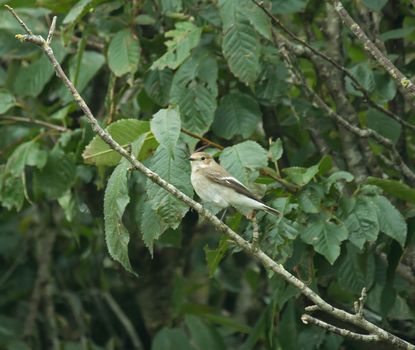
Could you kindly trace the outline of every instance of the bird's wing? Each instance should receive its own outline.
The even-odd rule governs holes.
[[[261,202],[250,190],[234,177],[227,174],[225,177],[222,173],[218,172],[210,171],[211,172],[206,172],[205,176],[211,181],[227,187],[231,188],[237,192],[255,200]]]

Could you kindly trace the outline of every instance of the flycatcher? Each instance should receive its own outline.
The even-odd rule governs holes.
[[[195,191],[202,200],[211,204],[216,207],[223,209],[230,206],[241,209],[258,210],[262,210],[266,212],[277,216],[281,215],[279,211],[266,205],[258,198],[245,186],[239,181],[231,175],[221,166],[215,161],[211,155],[204,152],[195,152],[190,156],[191,166],[191,182]]]

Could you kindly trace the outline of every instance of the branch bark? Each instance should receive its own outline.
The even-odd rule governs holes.
[[[367,320],[356,315],[337,308],[328,303],[324,300],[304,283],[293,275],[282,266],[273,260],[265,253],[243,238],[208,211],[200,204],[180,191],[174,186],[164,180],[157,174],[146,167],[131,154],[117,143],[106,130],[101,127],[87,105],[65,73],[55,57],[52,49],[43,37],[30,34],[15,36],[21,41],[33,43],[41,47],[53,66],[58,77],[63,81],[86,116],[94,132],[100,136],[110,147],[130,162],[133,168],[139,171],[155,183],[193,209],[202,217],[213,225],[218,231],[223,233],[229,237],[235,244],[262,264],[267,269],[275,273],[283,278],[289,283],[298,288],[300,291],[323,311],[337,318],[362,328],[371,334],[378,336],[380,340],[386,342],[395,347],[403,349],[415,349],[415,346],[375,325]],[[14,11],[9,6],[8,8],[17,19],[22,22]]]

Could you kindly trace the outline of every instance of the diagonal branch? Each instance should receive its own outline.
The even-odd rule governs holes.
[[[305,324],[312,324],[344,337],[364,342],[377,342],[382,341],[380,337],[376,335],[366,335],[353,332],[327,323],[308,314],[303,314],[301,317],[301,321]]]
[[[356,315],[337,308],[328,303],[324,300],[304,283],[293,275],[261,250],[256,248],[250,243],[244,239],[229,227],[191,198],[180,191],[174,186],[164,180],[157,174],[146,167],[131,154],[123,148],[113,139],[109,133],[100,126],[87,105],[65,73],[55,57],[53,51],[44,38],[40,36],[26,35],[20,35],[16,37],[23,41],[35,43],[44,51],[53,66],[58,77],[63,81],[86,116],[94,132],[98,134],[109,146],[132,164],[132,167],[139,171],[155,183],[197,212],[206,220],[212,224],[216,229],[229,237],[235,244],[262,264],[267,269],[275,273],[300,290],[302,294],[308,298],[322,310],[335,317],[364,329],[369,333],[377,336],[382,340],[398,348],[415,350],[415,346],[375,325],[367,320]]]
[[[360,83],[349,71],[349,70],[337,62],[332,58],[316,49],[293,33],[261,2],[256,0],[252,0],[257,6],[261,8],[274,24],[284,32],[292,39],[300,44],[304,49],[304,54],[310,57],[316,56],[328,62],[350,79],[353,85],[358,91],[362,93],[364,100],[372,107],[387,115],[398,122],[403,126],[415,132],[415,125],[412,124],[403,119],[396,114],[377,103],[371,98],[368,92]],[[287,41],[291,46],[293,44],[287,40]]]
[[[366,128],[360,128],[350,123],[344,118],[327,105],[325,101],[312,89],[308,85],[298,68],[297,65],[292,63],[289,51],[284,48],[285,44],[280,45],[280,51],[289,69],[295,76],[300,83],[300,85],[306,95],[321,109],[331,118],[337,122],[349,131],[361,138],[372,138],[387,149],[389,152],[392,162],[411,183],[415,183],[415,174],[404,161],[401,155],[390,140],[376,132],[375,130]]]
[[[360,40],[363,45],[363,48],[386,70],[395,81],[403,93],[408,97],[415,97],[415,85],[390,61],[368,37],[365,33],[349,14],[340,0],[328,0],[332,5],[345,26],[349,28],[356,37]]]

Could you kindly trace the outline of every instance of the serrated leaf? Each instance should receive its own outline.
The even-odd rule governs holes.
[[[172,158],[167,150],[163,147],[158,147],[155,153],[151,159],[149,167],[162,178],[175,186],[181,191],[191,197],[193,194],[193,189],[190,182],[190,165],[185,151],[178,147],[175,148],[174,158]],[[166,225],[173,228],[177,228],[182,218],[188,210],[188,207],[183,203],[169,194],[159,186],[148,179],[146,189],[151,206],[158,214]]]
[[[307,213],[313,213],[315,214],[321,212],[321,202],[324,196],[322,188],[318,184],[313,186],[309,186],[301,191],[298,195],[298,202],[302,210]]]
[[[140,229],[144,243],[149,250],[151,255],[153,256],[153,249],[154,241],[160,238],[160,237],[167,228],[160,217],[157,212],[153,210],[151,205],[149,201],[145,201],[140,215]]]
[[[18,212],[22,207],[24,202],[25,194],[25,185],[22,179],[23,174],[17,175],[17,176],[4,173],[2,175],[0,172],[0,201],[3,206],[9,210],[15,208]]]
[[[104,201],[104,212],[105,234],[105,238],[108,250],[112,258],[120,263],[128,271],[135,274],[130,262],[128,254],[129,232],[121,221],[126,207],[130,200],[128,192],[128,180],[127,175],[129,166],[129,162],[124,159],[114,170],[109,179],[105,190]]]
[[[366,183],[380,187],[384,191],[395,197],[409,202],[415,205],[415,190],[407,185],[403,183],[396,180],[376,178],[374,177],[367,177]]]
[[[44,167],[40,171],[36,172],[35,180],[38,187],[40,189],[44,192],[49,199],[57,199],[66,193],[74,184],[76,175],[76,167],[74,159],[70,154],[65,153],[59,148],[55,147],[48,155],[47,161]]]
[[[220,155],[220,162],[222,166],[228,170],[231,174],[244,183],[248,184],[254,180],[258,175],[258,169],[266,166],[268,161],[267,152],[257,143],[253,141],[245,141],[234,146],[226,148]]]
[[[317,252],[325,256],[331,265],[336,261],[340,254],[340,248],[341,242],[348,238],[348,231],[344,225],[337,225],[326,220],[322,215],[309,221],[310,223],[301,234],[303,241],[312,245]]]
[[[239,92],[234,92],[223,97],[215,113],[215,119],[213,123],[212,128],[215,134],[226,139],[230,139],[236,135],[240,135],[245,138],[249,138],[255,130],[261,118],[261,112],[257,101],[252,97],[250,95]]]
[[[71,24],[81,18],[82,15],[86,13],[90,6],[92,2],[92,0],[83,0],[79,1],[73,6],[64,19],[63,22],[64,25],[69,24]]]
[[[170,92],[173,76],[173,72],[169,69],[162,70],[149,70],[145,78],[144,83],[144,87],[146,92],[151,99],[161,106],[165,106],[169,103]]]
[[[249,85],[254,83],[258,76],[260,69],[259,56],[260,58],[260,47],[256,32],[254,30],[248,21],[248,20],[237,14],[235,17],[235,23],[226,31],[225,31],[222,43],[222,51],[232,73],[241,81]]]
[[[283,169],[283,172],[287,175],[288,179],[297,185],[302,187],[309,183],[317,174],[323,174],[327,172],[332,166],[332,162],[331,157],[327,156],[323,156],[320,162],[308,168],[298,167],[292,167]]]
[[[149,132],[150,128],[149,122],[133,119],[122,119],[109,125],[106,129],[115,141],[119,143],[124,148],[136,140],[142,135]],[[97,135],[96,135],[90,143],[86,147],[82,155],[85,163],[90,164],[112,166],[118,164],[121,158],[119,154],[110,148],[110,146]]]
[[[4,89],[0,90],[0,114],[2,114],[6,112],[12,107],[16,105],[16,100],[14,96],[6,90],[2,90]]]
[[[162,70],[166,68],[177,69],[189,56],[192,49],[196,47],[199,43],[202,31],[201,28],[196,27],[192,22],[177,22],[174,27],[177,29],[166,32],[166,38],[171,38],[171,40],[166,41],[165,46],[166,45],[168,49],[166,53],[153,63],[150,69],[154,70],[155,69]]]
[[[125,29],[118,32],[112,39],[108,49],[108,63],[110,68],[115,75],[119,77],[127,73],[134,73],[137,69],[139,63],[140,57],[140,49],[139,42],[136,36],[128,29]]]
[[[271,39],[271,20],[261,8],[256,5],[253,1],[249,0],[219,0],[219,9],[223,24],[223,30],[224,32],[230,28],[235,22],[235,18],[237,15],[248,20],[258,33],[267,39]]]
[[[208,130],[212,123],[217,105],[216,100],[218,93],[217,86],[218,68],[216,60],[208,51],[198,50],[178,69],[173,79],[170,95],[171,95],[171,103],[178,105],[181,113],[182,126],[188,130],[198,134],[203,134]]]
[[[360,294],[363,288],[364,287],[368,288],[367,282],[365,278],[365,274],[360,265],[357,252],[352,246],[348,245],[347,250],[347,254],[341,264],[338,270],[337,276],[339,283],[344,289],[352,292],[358,294]]]
[[[358,198],[354,207],[347,217],[344,222],[349,232],[349,239],[354,245],[360,249],[362,249],[366,241],[372,242],[376,241],[379,231],[379,225],[377,213],[375,206],[364,198]]]
[[[379,223],[380,230],[390,237],[394,239],[403,247],[405,243],[407,234],[407,225],[403,216],[392,204],[386,197],[379,195],[371,197],[367,197],[375,206],[377,211]]]
[[[169,108],[160,110],[154,115],[150,123],[151,129],[154,135],[161,146],[166,148],[170,155],[173,156],[180,134],[181,125],[180,116],[178,110]]]
[[[275,162],[279,160],[282,156],[283,152],[283,147],[282,142],[280,138],[277,139],[277,140],[270,145],[269,152],[270,157],[273,162]]]

